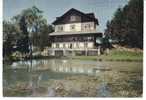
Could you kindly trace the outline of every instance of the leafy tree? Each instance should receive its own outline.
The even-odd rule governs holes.
[[[39,47],[40,50],[43,50],[47,45],[48,47],[50,43],[49,39],[48,34],[49,33],[53,32],[53,27],[50,25],[47,25],[47,24],[40,27],[40,31],[39,34],[38,34],[32,37],[34,38],[32,39],[35,46]]]
[[[29,50],[29,45],[37,46],[38,47],[42,49],[42,47],[46,46],[48,39],[48,34],[51,29],[47,27],[47,23],[46,19],[43,18],[42,14],[43,12],[36,7],[34,6],[31,8],[29,8],[24,10],[18,15],[13,17],[13,21],[18,24],[19,27],[22,32],[21,31],[21,35],[20,38],[19,38],[17,43],[19,51],[21,51],[22,53],[26,53],[31,50]],[[41,42],[43,41],[44,43]]]
[[[3,56],[11,56],[12,53],[16,51],[18,51],[22,53],[23,54],[30,53],[30,45],[32,45],[39,48],[41,50],[45,49],[43,48],[49,45],[49,41],[48,34],[49,33],[53,31],[53,27],[50,25],[48,25],[46,19],[43,18],[42,14],[43,12],[36,7],[34,6],[31,8],[29,8],[24,10],[19,14],[15,16],[11,19],[11,22],[5,21],[3,21]]]
[[[130,47],[134,47],[143,48],[143,0],[130,0],[128,4],[125,7],[117,9],[113,18],[110,22],[108,20],[107,25],[107,29],[105,30],[105,34],[107,34],[111,36],[113,38],[117,38],[119,40],[119,44],[124,45],[126,45]]]
[[[17,30],[15,26],[11,23],[7,21],[3,21],[3,55],[4,57],[8,57],[11,56],[11,55],[14,50],[14,48],[13,48],[16,43],[16,39],[15,39],[17,34]]]

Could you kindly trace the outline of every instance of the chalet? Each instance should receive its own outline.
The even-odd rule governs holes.
[[[61,16],[56,18],[56,20],[51,24],[53,24],[55,28],[55,32],[49,34],[51,38],[51,48],[55,50],[65,50],[63,49],[70,50],[83,50],[83,51],[88,49],[89,50],[96,49],[97,51],[98,43],[96,43],[96,39],[103,36],[101,32],[99,32],[98,27],[99,23],[97,18],[95,17],[94,13],[84,13],[73,8],[71,9]]]

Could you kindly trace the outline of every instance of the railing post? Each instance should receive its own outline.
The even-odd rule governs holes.
[[[97,51],[98,57],[101,53],[101,47],[99,45]]]
[[[85,55],[88,56],[88,51],[86,47],[85,51]]]
[[[65,51],[63,47],[63,56],[65,56]]]

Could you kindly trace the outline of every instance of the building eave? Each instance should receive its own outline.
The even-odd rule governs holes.
[[[67,35],[77,35],[78,33],[78,35],[91,34],[102,34],[102,32],[94,31],[87,31],[89,32],[85,31],[86,32],[82,31],[77,31],[79,32],[53,32],[48,35],[50,36],[54,36]]]

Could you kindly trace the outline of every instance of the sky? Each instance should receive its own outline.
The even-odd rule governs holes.
[[[14,16],[20,13],[21,13],[22,10],[29,8],[35,5],[38,8],[43,11],[43,15],[45,19],[47,19],[48,24],[51,24],[56,18],[62,15],[67,11],[72,8],[74,8],[82,12],[87,13],[93,12],[98,20],[99,22],[99,28],[98,26],[99,31],[104,32],[104,31],[106,28],[106,24],[108,20],[111,20],[115,12],[119,7],[121,8],[127,4],[129,0],[3,0],[3,19],[5,20],[9,20]]]

